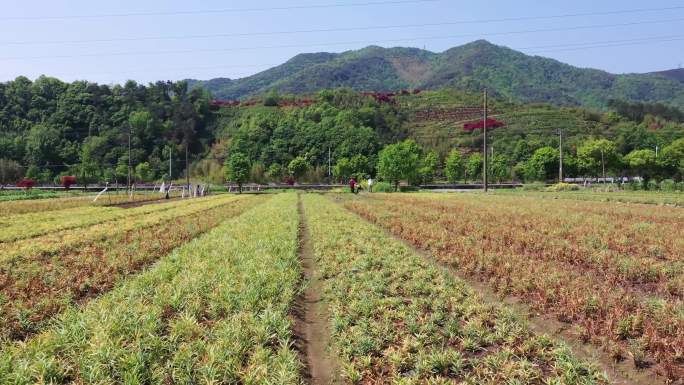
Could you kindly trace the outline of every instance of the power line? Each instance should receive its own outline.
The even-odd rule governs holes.
[[[243,13],[270,11],[304,10],[309,9],[324,9],[354,7],[365,7],[369,6],[410,4],[436,2],[441,0],[388,0],[386,1],[363,2],[302,5],[271,7],[239,8],[204,10],[192,11],[188,10],[184,11],[177,11],[161,12],[157,11],[145,12],[114,13],[104,14],[74,15],[50,16],[10,16],[0,18],[0,21],[30,21],[53,20],[95,19],[106,18],[117,18],[147,16],[184,16],[208,14]]]
[[[573,51],[589,49],[604,48],[618,47],[639,45],[647,43],[660,43],[681,41],[684,40],[684,36],[670,36],[672,37],[667,37],[655,39],[648,39],[650,38],[629,40],[622,42],[610,43],[606,42],[605,44],[591,45],[588,44],[583,46],[566,48],[562,48],[543,50],[529,53],[532,54],[550,52]]]
[[[38,41],[0,41],[0,45],[43,45],[118,42],[135,41],[185,40],[233,37],[268,36],[312,33],[345,32],[377,30],[430,27],[492,22],[553,19],[559,18],[576,17],[576,15],[552,15],[545,16],[522,18],[479,20],[466,20],[446,22],[391,25],[347,27],[335,28],[313,29],[240,33],[229,33],[186,35],[154,36],[142,37],[128,37],[96,39],[64,40]],[[614,24],[596,25],[573,27],[564,30],[615,27],[682,21],[682,17],[677,19],[671,19],[633,22]],[[527,33],[528,31],[518,32],[501,32],[497,34]],[[638,11],[616,11],[612,13],[636,12]],[[673,9],[684,9],[684,7],[676,7]],[[547,28],[540,32],[549,32]],[[473,36],[473,33],[465,36]],[[659,8],[654,10],[664,10]],[[648,10],[640,10],[644,12]]]
[[[371,44],[416,41],[439,40],[469,37],[495,36],[517,34],[537,33],[565,31],[600,28],[623,26],[630,26],[648,24],[671,22],[684,21],[684,17],[679,19],[672,19],[618,24],[598,25],[581,26],[561,28],[553,28],[487,33],[479,33],[452,35],[432,36],[410,38],[388,39],[369,41],[353,41],[337,42],[294,44],[265,46],[252,46],[225,48],[205,49],[172,50],[160,51],[135,51],[112,53],[100,53],[69,55],[35,56],[15,57],[8,57],[0,58],[0,61],[27,60],[38,59],[54,59],[119,56],[150,55],[157,55],[191,53],[213,53],[254,50],[288,48],[298,48],[364,44]],[[657,37],[638,39],[639,40],[673,39],[674,38],[678,39],[683,36],[663,36]],[[529,47],[527,48],[518,48],[518,50],[534,48],[539,47]]]

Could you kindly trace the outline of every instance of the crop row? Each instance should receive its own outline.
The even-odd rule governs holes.
[[[329,303],[332,340],[348,383],[379,384],[442,384],[453,383],[476,384],[604,384],[608,380],[593,367],[579,360],[565,347],[559,345],[546,336],[533,334],[518,315],[506,308],[487,304],[464,282],[416,254],[399,242],[390,238],[379,228],[366,222],[321,196],[306,196],[304,200],[306,216],[325,289],[324,297]]]
[[[569,201],[555,202],[506,197],[473,199],[467,196],[462,199],[455,197],[451,199],[399,199],[404,203],[426,209],[435,219],[451,226],[454,218],[463,215],[471,220],[459,224],[458,231],[486,236],[494,232],[493,240],[488,240],[487,250],[503,253],[531,254],[537,258],[544,258],[607,274],[613,283],[623,286],[631,286],[667,297],[681,298],[684,294],[684,233],[679,225],[684,222],[684,211],[637,205],[627,205],[620,207],[595,202],[580,203]],[[478,216],[493,224],[474,222]]]
[[[59,230],[29,239],[22,239],[11,242],[0,243],[0,266],[5,265],[19,259],[27,259],[44,258],[50,255],[67,252],[78,248],[86,244],[103,240],[125,232],[156,225],[176,217],[213,209],[234,200],[235,196],[227,195],[221,195],[199,200],[170,202],[153,206],[157,210],[141,215],[124,216],[120,218],[78,228]],[[123,213],[135,212],[131,209]]]
[[[297,239],[298,221],[294,194],[285,194],[276,197],[177,249],[152,268],[136,276],[80,309],[69,309],[47,330],[23,343],[8,343],[0,352],[0,383],[23,384],[45,383],[138,384],[208,384],[231,383],[254,384],[300,384],[300,364],[292,347],[291,322],[288,317],[290,306],[298,292],[301,272],[297,256]]]
[[[581,328],[581,338],[601,345],[617,360],[631,356],[636,366],[644,366],[653,361],[658,364],[657,370],[669,379],[683,378],[684,372],[684,323],[682,297],[682,229],[678,226],[654,226],[649,220],[668,222],[668,215],[658,216],[653,209],[644,208],[641,215],[633,214],[632,222],[625,219],[630,209],[618,221],[611,221],[613,206],[605,205],[603,215],[565,206],[574,202],[541,202],[528,199],[503,198],[480,195],[469,195],[443,199],[432,196],[410,197],[380,197],[370,200],[357,200],[346,202],[347,207],[416,245],[430,251],[443,262],[458,268],[462,272],[484,280],[500,293],[519,296],[538,311],[555,315],[560,321],[573,323]]]
[[[3,297],[3,305],[0,309],[0,339],[22,339],[42,329],[48,320],[65,309],[76,304],[81,304],[109,289],[123,277],[133,274],[202,233],[207,231],[226,219],[239,214],[261,201],[253,196],[243,199],[234,199],[217,206],[199,207],[188,213],[167,212],[166,218],[162,221],[157,218],[155,225],[139,226],[132,230],[115,232],[108,238],[46,257],[23,258],[10,264],[0,265],[0,293]]]
[[[0,236],[0,243],[29,238],[57,231],[78,228],[124,218],[130,218],[155,212],[172,209],[181,205],[196,204],[212,197],[196,199],[191,201],[173,201],[127,209],[112,207],[85,206],[44,212],[35,212],[8,216],[0,218],[0,226],[5,226]]]
[[[635,203],[661,205],[667,205],[680,207],[684,207],[684,193],[678,192],[649,192],[645,191],[635,192],[614,192],[586,191],[546,192],[513,192],[497,191],[497,194],[511,194],[529,197],[551,199],[568,199],[584,201],[616,202],[623,203]]]
[[[95,195],[87,195],[59,198],[51,198],[27,200],[0,202],[0,216],[14,215],[35,212],[41,212],[65,209],[70,208],[88,206],[98,206],[111,205],[135,202],[144,202],[158,200],[162,197],[158,194],[135,194],[131,196],[125,194],[110,194],[101,196],[96,202],[93,202]]]

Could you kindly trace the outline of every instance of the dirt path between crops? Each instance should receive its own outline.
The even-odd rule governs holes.
[[[656,374],[654,370],[646,369],[636,369],[631,360],[625,359],[620,362],[616,362],[610,356],[593,345],[583,342],[580,337],[579,329],[550,317],[535,312],[518,298],[513,296],[502,297],[494,292],[491,288],[481,281],[465,275],[456,268],[440,261],[427,251],[395,235],[385,228],[348,209],[348,211],[385,232],[387,236],[393,238],[433,264],[446,270],[451,274],[467,283],[489,304],[506,306],[512,309],[526,320],[531,330],[537,334],[546,334],[568,345],[576,356],[588,362],[595,364],[608,375],[611,383],[618,385],[663,385],[667,383],[665,378]]]
[[[304,376],[308,383],[314,385],[327,385],[339,383],[335,370],[336,366],[328,351],[330,339],[330,332],[328,326],[328,315],[326,303],[322,299],[323,283],[315,272],[316,264],[312,243],[300,196],[298,202],[298,210],[300,219],[299,238],[299,253],[304,272],[304,278],[308,283],[305,292],[301,294],[297,301],[296,308],[295,334],[297,341],[297,347],[306,366]]]

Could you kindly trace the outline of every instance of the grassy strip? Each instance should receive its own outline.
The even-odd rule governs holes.
[[[61,191],[56,191],[34,190],[28,193],[22,190],[6,190],[0,189],[0,202],[13,201],[37,200],[44,199],[62,198],[86,195],[86,194],[79,190]]]
[[[164,197],[160,194],[156,193],[128,195],[124,193],[120,194],[110,194],[101,196],[96,202],[92,202],[96,194],[81,194],[74,196],[63,197],[63,196],[48,197],[30,200],[8,201],[0,201],[0,216],[14,215],[35,212],[42,212],[66,209],[70,208],[92,206],[103,206],[136,202],[145,202],[159,200]]]
[[[320,196],[307,195],[304,199],[306,213],[322,276],[325,281],[325,298],[330,304],[335,349],[345,365],[344,373],[349,383],[438,384],[457,383],[472,384],[604,384],[608,381],[592,367],[576,359],[567,349],[544,336],[534,335],[517,315],[505,308],[486,305],[466,284],[433,265],[398,242],[387,237],[382,231]]]
[[[606,250],[573,234],[583,234],[589,238],[599,236],[604,229],[593,221],[573,223],[573,217],[553,219],[558,211],[536,212],[528,217],[525,210],[534,210],[534,201],[520,198],[515,205],[507,198],[502,206],[496,197],[462,197],[444,200],[434,199],[429,196],[408,198],[377,195],[373,200],[355,200],[346,203],[347,207],[418,246],[429,250],[443,262],[456,266],[465,273],[484,280],[498,292],[519,296],[538,311],[556,316],[560,321],[573,323],[581,328],[582,338],[600,345],[617,360],[631,357],[637,367],[645,366],[655,361],[658,372],[670,379],[679,378],[684,374],[684,323],[682,299],[678,296],[656,296],[653,284],[633,285],[613,273],[614,268],[601,269],[601,259],[606,257]],[[636,258],[628,255],[623,258],[630,262]],[[660,234],[651,233],[654,238]],[[620,267],[620,259],[615,260]]]
[[[298,224],[295,195],[287,194],[278,196],[179,248],[153,268],[132,279],[80,310],[70,310],[60,317],[55,326],[25,343],[8,343],[0,353],[0,383],[21,385],[38,383],[139,384],[216,384],[231,383],[254,384],[300,384],[300,364],[292,346],[288,310],[299,289],[300,268],[297,255],[297,236]]]
[[[89,243],[105,240],[122,233],[146,227],[154,226],[165,221],[181,216],[212,209],[234,200],[236,196],[228,195],[221,195],[200,200],[171,202],[154,206],[157,210],[141,215],[134,215],[79,228],[62,230],[31,238],[12,242],[0,243],[0,267],[15,263],[15,259],[33,259],[71,251]],[[132,209],[125,212],[136,212]]]
[[[143,215],[154,212],[172,209],[181,205],[196,204],[212,198],[209,197],[183,201],[174,201],[151,205],[147,205],[130,209],[125,209],[113,207],[95,207],[89,206],[42,212],[36,212],[9,216],[0,218],[0,226],[5,226],[0,236],[0,243],[30,238],[53,232],[83,227],[124,218],[131,218],[138,215]]]
[[[50,318],[76,304],[80,304],[110,289],[121,278],[136,272],[195,237],[211,229],[226,219],[237,215],[264,200],[253,197],[247,197],[208,208],[166,219],[155,226],[139,227],[131,231],[115,233],[110,238],[73,250],[53,255],[48,258],[24,259],[8,268],[0,268],[0,293],[3,298],[0,310],[0,340],[22,339],[42,329]]]

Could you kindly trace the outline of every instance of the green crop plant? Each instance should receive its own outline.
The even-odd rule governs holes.
[[[529,305],[532,310],[577,327],[582,341],[599,343],[612,357],[627,356],[632,338],[638,342],[645,357],[668,381],[683,377],[684,369],[679,358],[684,350],[684,326],[681,315],[681,283],[684,276],[684,239],[681,228],[684,212],[668,207],[634,204],[617,205],[612,203],[568,200],[544,200],[515,195],[459,194],[455,195],[427,194],[401,196],[374,194],[369,197],[343,197],[346,207],[417,246],[431,252],[438,261],[488,285],[500,295],[512,295]],[[481,346],[478,336],[468,335],[468,348],[474,351]]]
[[[299,290],[301,271],[297,254],[298,219],[295,194],[282,194],[217,227],[203,236],[191,241],[160,260],[154,267],[127,280],[113,290],[80,309],[70,309],[57,319],[52,327],[22,343],[6,343],[0,351],[0,383],[17,385],[41,383],[134,384],[202,383],[301,384],[300,364],[292,343],[290,308]]]
[[[209,230],[229,218],[238,215],[262,201],[261,197],[250,196],[243,199],[229,198],[215,199],[191,206],[191,210],[169,210],[139,218],[139,223],[132,228],[123,225],[113,229],[105,237],[74,247],[65,248],[53,254],[25,254],[20,259],[0,262],[0,282],[5,282],[2,288],[4,302],[0,310],[0,339],[22,339],[42,329],[50,318],[71,306],[84,303],[110,289],[122,278],[137,272],[193,238]]]
[[[607,384],[607,378],[591,365],[575,359],[567,348],[531,332],[520,318],[506,308],[487,304],[463,281],[414,252],[400,242],[387,236],[383,230],[365,221],[324,197],[307,195],[303,199],[320,275],[324,282],[324,298],[329,304],[333,348],[348,383],[444,384],[449,383],[479,384],[486,383],[566,383]]]

